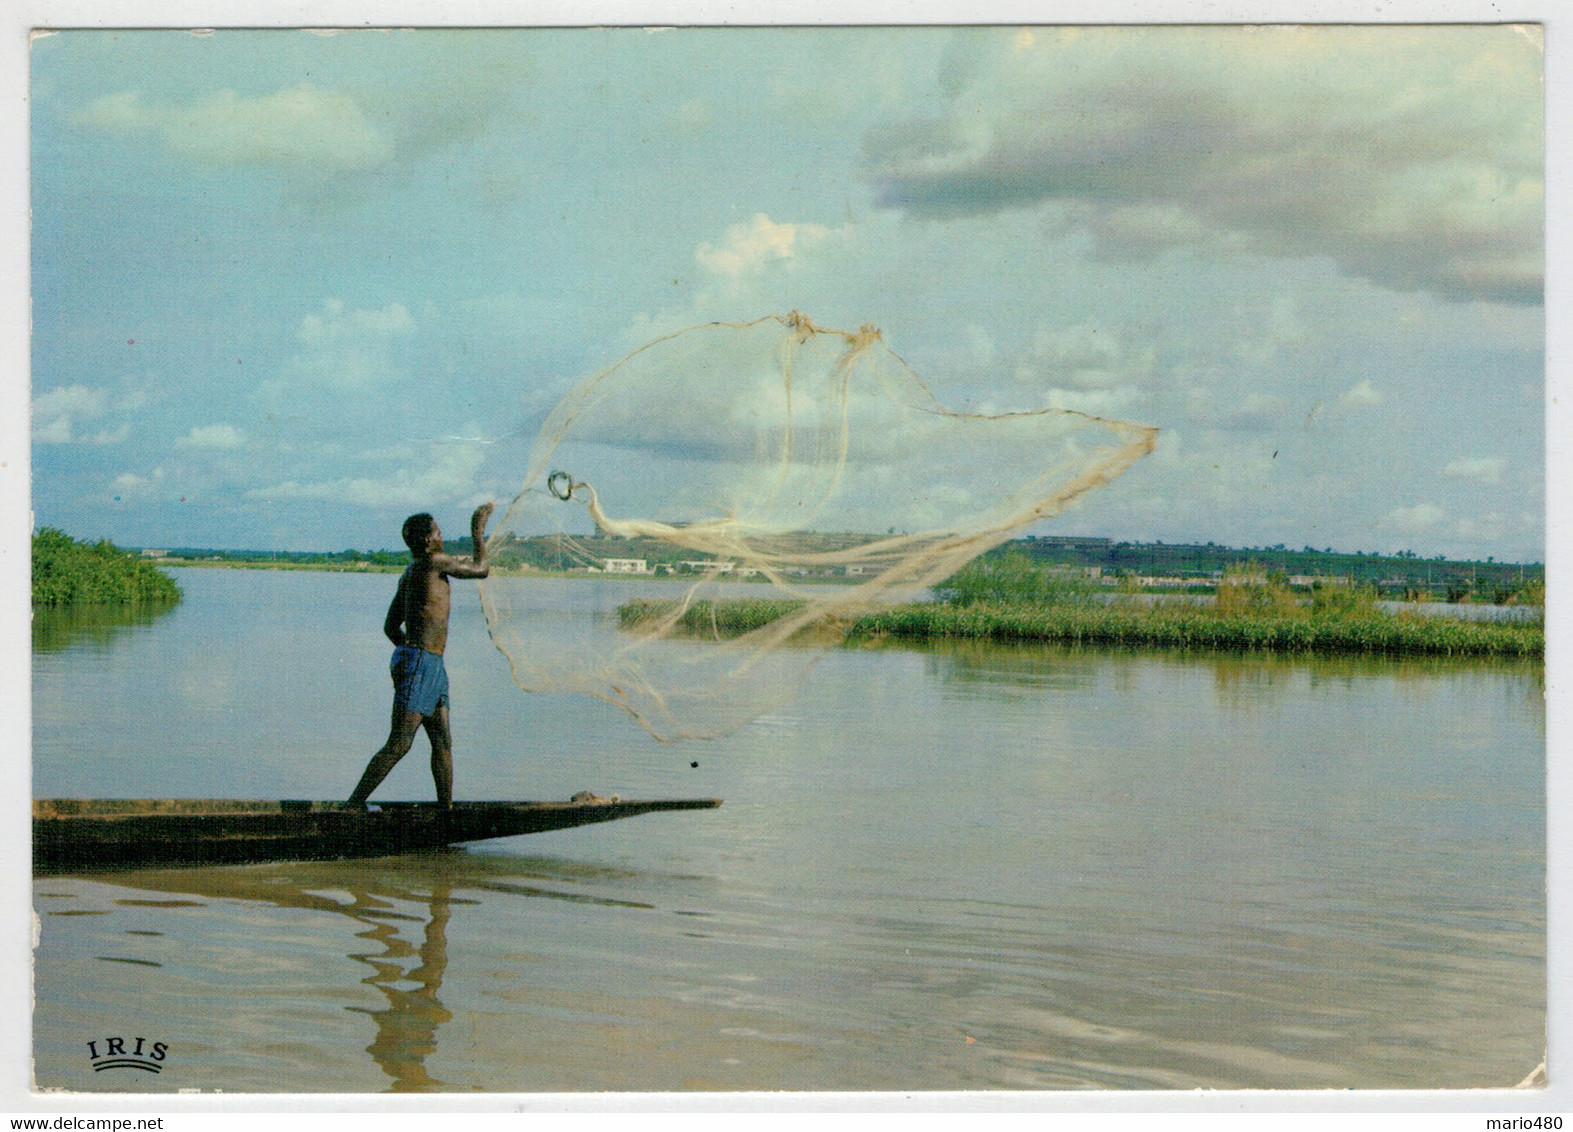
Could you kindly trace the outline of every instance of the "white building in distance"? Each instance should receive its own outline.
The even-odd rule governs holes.
[[[649,574],[654,572],[648,565],[646,559],[629,559],[607,558],[603,560],[604,572],[616,574]]]

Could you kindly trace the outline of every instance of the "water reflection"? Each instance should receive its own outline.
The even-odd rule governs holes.
[[[364,1049],[390,1079],[392,1092],[431,1091],[445,1086],[426,1071],[425,1059],[437,1049],[437,1029],[453,1018],[438,996],[447,966],[447,931],[453,905],[478,903],[453,897],[452,866],[446,854],[378,862],[374,865],[283,865],[260,868],[223,868],[102,874],[94,880],[148,891],[199,895],[212,899],[264,902],[279,907],[341,914],[366,927],[355,936],[379,944],[380,952],[350,952],[347,957],[370,967],[373,973],[361,981],[384,995],[387,1004],[381,1010],[349,1005],[345,1009],[370,1016],[376,1027],[376,1038]],[[403,937],[403,924],[421,924],[418,945]],[[166,906],[176,902],[119,900],[115,903]],[[397,910],[399,906],[424,908],[424,914],[413,915]]]
[[[268,865],[193,869],[116,871],[75,878],[139,891],[255,903],[345,916],[363,928],[353,935],[376,946],[376,950],[349,950],[346,957],[371,969],[361,983],[376,990],[386,1002],[378,1008],[347,1004],[344,1009],[370,1018],[376,1035],[364,1049],[388,1079],[390,1093],[450,1090],[456,1085],[432,1075],[427,1062],[438,1050],[440,1029],[455,1017],[439,995],[449,966],[449,929],[454,917],[483,902],[456,892],[497,893],[617,908],[655,910],[655,904],[583,891],[579,886],[614,885],[620,890],[675,882],[685,885],[698,878],[643,873],[551,858],[523,858],[456,850],[366,861],[277,863]],[[193,900],[118,899],[114,905],[144,907],[204,906]],[[495,922],[495,915],[476,907],[473,931]],[[50,915],[106,914],[107,910],[49,909]],[[66,895],[44,891],[39,896]]]
[[[124,630],[149,626],[175,608],[176,602],[155,603],[57,606],[35,606],[32,615],[32,650],[35,654],[59,652],[70,647],[83,645],[98,650],[107,650]]]
[[[365,1049],[393,1081],[391,1092],[429,1091],[443,1087],[443,1082],[430,1077],[424,1065],[426,1057],[437,1049],[436,1030],[453,1017],[437,996],[448,961],[446,931],[451,912],[451,885],[439,880],[427,900],[428,916],[418,950],[403,939],[394,925],[377,919],[397,914],[364,909],[356,918],[372,918],[372,927],[359,936],[378,941],[385,949],[378,955],[351,955],[372,967],[375,973],[362,982],[376,987],[389,1001],[384,1009],[371,1011],[358,1007],[346,1008],[371,1015],[377,1026],[377,1038]],[[402,964],[412,957],[419,961],[407,971]],[[400,988],[401,982],[414,982],[414,990]],[[354,893],[357,902],[365,898],[365,893]]]
[[[1430,656],[1301,655],[1251,651],[1215,651],[1095,646],[1053,643],[981,641],[939,641],[928,645],[880,644],[880,648],[923,651],[926,673],[941,689],[1003,702],[1024,700],[1044,692],[1089,690],[1103,683],[1125,693],[1140,687],[1142,672],[1160,668],[1210,674],[1219,706],[1247,711],[1293,694],[1329,688],[1350,689],[1363,682],[1386,679],[1401,687],[1432,689],[1451,680],[1489,675],[1503,678],[1538,706],[1544,699],[1544,665],[1536,658],[1465,658]]]
[[[1093,653],[1057,645],[1027,645],[989,641],[939,641],[923,647],[928,676],[944,688],[1009,699],[1024,698],[1046,690],[1078,690],[1092,687],[1111,661],[1117,664],[1121,654],[1109,651]],[[879,647],[909,649],[914,646],[908,641]]]

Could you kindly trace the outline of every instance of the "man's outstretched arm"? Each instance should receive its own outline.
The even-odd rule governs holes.
[[[485,541],[485,528],[495,506],[489,502],[477,508],[472,517],[471,526],[471,536],[473,551],[473,558],[459,558],[444,555],[440,565],[443,573],[453,577],[482,579],[490,574]]]

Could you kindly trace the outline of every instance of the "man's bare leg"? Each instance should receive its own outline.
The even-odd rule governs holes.
[[[364,804],[371,794],[409,750],[423,719],[417,712],[400,711],[395,707],[390,723],[390,733],[384,745],[371,759],[354,791],[348,800],[349,804]]]
[[[450,807],[452,803],[452,746],[450,733],[448,708],[446,704],[439,704],[433,714],[425,718],[424,725],[431,747],[431,768],[439,804],[444,807]]]

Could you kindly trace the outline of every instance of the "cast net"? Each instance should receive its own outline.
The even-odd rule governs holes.
[[[661,337],[578,384],[548,417],[532,449],[525,481],[487,538],[495,572],[481,587],[487,625],[518,686],[529,692],[580,692],[618,706],[660,740],[716,737],[789,700],[809,666],[864,614],[918,597],[975,557],[1117,476],[1153,448],[1156,429],[1060,409],[998,413],[948,411],[871,326],[852,332],[821,328],[797,312],[741,324],[711,323]],[[601,611],[589,629],[542,596],[550,589],[564,606],[591,603]],[[542,571],[589,570],[598,583],[542,583]]]

